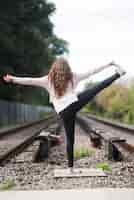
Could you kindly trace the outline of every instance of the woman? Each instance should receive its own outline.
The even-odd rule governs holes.
[[[19,84],[26,85],[38,86],[46,88],[49,93],[50,97],[50,102],[53,104],[56,111],[60,116],[63,121],[64,126],[66,134],[67,142],[67,148],[68,166],[71,170],[72,172],[73,166],[73,157],[74,137],[74,133],[75,121],[76,113],[84,106],[94,97],[102,90],[110,85],[110,84],[121,76],[125,74],[125,71],[119,66],[112,62],[107,65],[102,66],[93,70],[89,70],[88,72],[80,74],[72,72],[70,67],[68,63],[65,59],[61,58],[59,58],[53,63],[50,70],[48,74],[42,77],[36,78],[30,78],[26,77],[22,78],[13,76],[8,74],[2,78],[7,82],[10,82]],[[77,85],[80,81],[85,79],[115,64],[116,70],[117,68],[115,75],[112,76],[94,87],[95,88],[88,89],[77,95],[75,89]]]

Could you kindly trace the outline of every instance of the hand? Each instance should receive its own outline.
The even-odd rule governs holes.
[[[5,76],[3,76],[4,81],[9,82],[13,82],[13,76],[8,74]]]
[[[116,65],[117,64],[113,61],[112,61],[107,65],[112,66]]]

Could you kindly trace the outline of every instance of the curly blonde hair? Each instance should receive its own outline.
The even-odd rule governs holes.
[[[58,58],[52,65],[50,70],[48,76],[49,79],[51,84],[54,86],[55,94],[56,94],[58,98],[59,97],[63,96],[68,86],[69,81],[70,82],[72,83],[72,88],[73,86],[73,74],[70,67],[68,61],[63,58]]]

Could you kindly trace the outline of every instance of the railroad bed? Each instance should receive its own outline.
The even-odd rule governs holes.
[[[8,130],[1,131],[0,138],[0,165],[4,164],[6,162],[14,156],[21,152],[34,141],[36,136],[40,133],[42,129],[47,128],[47,126],[55,121],[57,121],[58,120],[56,116],[52,115],[47,118],[39,120],[38,121],[25,124],[24,125],[15,127]]]
[[[108,172],[106,177],[86,177],[64,178],[54,178],[53,173],[54,168],[67,168],[67,163],[65,149],[65,145],[64,128],[62,127],[60,131],[64,142],[57,146],[51,148],[49,158],[44,161],[40,163],[34,163],[33,158],[38,149],[39,145],[39,141],[36,141],[29,146],[24,152],[13,158],[4,166],[0,168],[0,182],[2,183],[7,180],[10,179],[14,181],[15,185],[12,190],[37,190],[60,189],[88,188],[112,187],[125,188],[134,188],[134,160],[128,161],[126,160],[118,162],[111,161],[107,159],[105,148],[106,150],[106,145],[104,140],[102,143],[101,149],[97,149],[92,146],[90,141],[89,136],[81,126],[80,126],[77,121],[75,129],[75,136],[76,140],[75,149],[84,148],[88,148],[92,153],[91,155],[84,158],[75,159],[74,164],[76,168],[82,167],[91,168],[96,168],[99,163],[107,163],[112,170]],[[56,126],[56,121],[45,130],[49,132],[49,127],[51,130],[51,126]]]
[[[93,116],[95,115],[83,114],[85,115],[80,115],[83,119],[88,125],[88,127],[87,128],[91,130],[93,135],[94,135],[97,137],[98,141],[101,141],[103,139],[107,145],[107,155],[109,158],[117,161],[125,159],[128,160],[133,160],[134,154],[134,127],[132,126],[119,123],[99,117]]]

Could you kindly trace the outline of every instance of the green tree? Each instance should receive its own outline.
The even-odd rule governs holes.
[[[128,89],[123,86],[124,85],[118,84],[114,84],[109,87],[101,92],[101,93],[97,95],[94,101],[94,104],[91,104],[90,107],[90,112],[101,115],[107,117],[109,117],[120,120],[120,121],[124,121],[124,117],[128,111],[128,99],[129,93]],[[131,97],[130,99],[132,99]]]
[[[6,73],[10,73],[14,74],[18,76],[39,76],[43,75],[47,73],[51,64],[57,55],[61,55],[65,52],[69,52],[67,48],[68,44],[66,41],[56,36],[53,31],[53,24],[51,21],[50,17],[55,13],[56,9],[54,3],[49,3],[45,0],[25,0],[3,1],[0,2],[0,24],[1,28],[0,35],[0,70],[1,78]],[[43,90],[30,87],[26,89],[22,86],[15,86],[4,84],[3,85],[1,81],[0,97],[3,98],[14,100],[29,101],[30,104],[32,98],[36,102],[43,101],[45,94]],[[10,91],[10,97],[9,94],[9,89]]]
[[[134,83],[132,83],[132,84],[128,91],[127,97],[127,101],[125,105],[126,111],[125,109],[125,114],[123,120],[125,123],[134,124]]]

